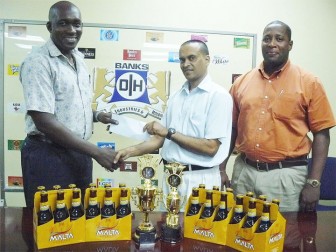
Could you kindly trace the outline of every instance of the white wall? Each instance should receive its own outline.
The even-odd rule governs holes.
[[[322,81],[326,90],[333,108],[334,114],[336,114],[336,100],[335,89],[336,75],[334,59],[336,58],[336,36],[335,32],[336,14],[336,0],[254,0],[211,0],[207,1],[201,0],[172,0],[168,1],[162,0],[97,0],[93,1],[79,0],[72,0],[81,9],[83,22],[88,23],[100,23],[162,27],[239,32],[254,33],[258,35],[257,65],[262,61],[259,42],[265,25],[274,20],[282,20],[292,28],[292,38],[294,42],[294,46],[290,56],[292,62],[298,64],[317,75]],[[49,0],[0,0],[0,19],[43,20],[47,20],[48,11],[50,6],[57,1]],[[332,128],[331,133],[331,142],[329,156],[336,156],[336,128]],[[233,160],[231,158],[229,165],[231,168]]]

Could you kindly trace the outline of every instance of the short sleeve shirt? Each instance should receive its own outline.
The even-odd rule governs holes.
[[[320,80],[310,73],[295,65],[288,61],[281,70],[269,76],[264,72],[263,64],[238,78],[231,88],[230,93],[232,94],[234,102],[233,111],[233,125],[237,130],[236,146],[239,151],[244,152],[249,159],[255,160],[261,162],[274,162],[309,154],[311,147],[311,141],[307,134],[310,131],[314,133],[335,126],[335,120],[325,92]]]
[[[76,63],[75,67],[70,64],[68,60],[59,50],[50,39],[46,44],[30,53],[21,65],[20,75],[20,79],[23,86],[23,90],[27,111],[36,111],[49,113],[55,115],[56,119],[69,129],[75,134],[84,139],[89,139],[92,133],[93,118],[91,105],[93,94],[93,90],[83,56],[78,50],[74,49],[72,53]],[[25,121],[27,134],[42,134],[37,129],[31,117],[26,113]]]
[[[200,84],[189,93],[188,82],[184,83],[181,89],[170,97],[167,109],[161,121],[164,126],[168,128],[174,128],[179,132],[190,137],[210,139],[218,139],[221,143],[219,149],[214,157],[212,157],[191,152],[189,150],[182,148],[177,144],[172,141],[165,139],[161,152],[162,157],[169,162],[178,162],[182,164],[189,164],[210,167],[220,164],[227,156],[229,151],[232,126],[232,99],[227,90],[212,81],[210,77],[206,76]]]

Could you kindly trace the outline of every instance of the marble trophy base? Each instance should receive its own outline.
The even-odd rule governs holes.
[[[158,236],[157,235],[156,230],[153,226],[153,229],[149,230],[142,230],[139,228],[138,227],[133,235],[133,239],[137,245],[141,247],[153,244],[158,240]]]
[[[181,226],[175,227],[171,227],[164,223],[161,228],[161,241],[174,244],[180,242],[182,239],[182,233]]]

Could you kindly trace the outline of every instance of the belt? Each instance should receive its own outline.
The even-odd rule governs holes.
[[[186,166],[183,170],[184,171],[194,171],[201,170],[210,169],[213,167],[205,167],[196,165],[192,165],[191,164],[187,165],[183,165]],[[162,160],[164,164],[168,164],[168,162],[164,159],[162,159]]]
[[[27,135],[27,138],[31,140],[40,141],[38,142],[43,142],[51,144],[52,144],[54,143],[45,136],[40,134],[36,134],[34,135]]]
[[[268,163],[264,162],[259,162],[248,159],[244,153],[241,153],[241,157],[244,162],[249,165],[255,168],[259,171],[268,171],[276,169],[287,168],[295,166],[300,166],[307,165],[308,163],[307,157],[306,155],[294,158],[290,158],[277,162]]]

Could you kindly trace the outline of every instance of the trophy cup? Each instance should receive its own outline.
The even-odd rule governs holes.
[[[144,214],[144,218],[143,220],[136,229],[135,233],[133,234],[133,238],[137,245],[141,246],[145,246],[150,245],[155,243],[158,238],[156,231],[156,229],[149,220],[149,212],[154,210],[159,204],[161,200],[162,196],[162,191],[153,185],[151,180],[155,177],[156,169],[158,165],[158,160],[153,160],[153,156],[149,155],[145,155],[139,158],[140,164],[140,175],[143,180],[144,178],[144,185],[132,188],[132,198],[135,204]]]
[[[166,181],[169,185],[170,191],[168,195],[163,195],[163,202],[168,213],[166,219],[166,223],[162,225],[161,230],[161,241],[174,244],[181,241],[182,237],[181,227],[179,221],[179,213],[184,201],[185,197],[184,195],[183,199],[178,193],[177,188],[181,184],[182,180],[182,171],[186,167],[178,163],[170,163],[165,166],[166,170],[165,170],[168,176]]]

